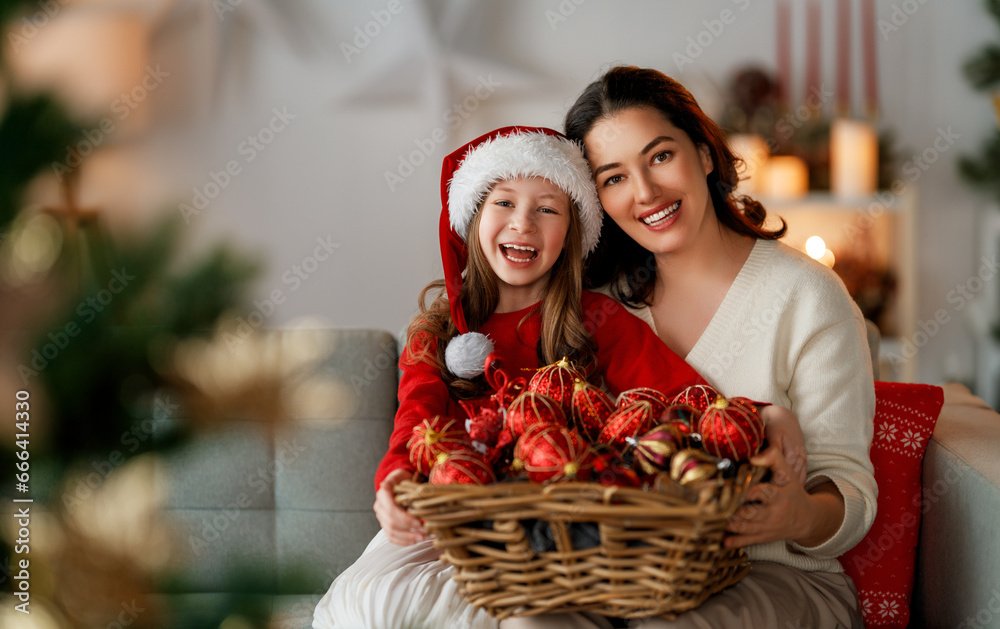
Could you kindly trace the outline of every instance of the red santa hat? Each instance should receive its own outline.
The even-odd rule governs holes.
[[[469,225],[492,186],[498,181],[529,177],[541,177],[553,183],[565,192],[576,205],[581,223],[582,249],[584,258],[595,249],[600,235],[603,214],[589,167],[579,146],[558,132],[549,128],[512,126],[498,129],[484,135],[459,148],[444,159],[441,180],[442,210],[439,226],[440,241],[445,280],[452,318],[460,334],[450,342],[446,350],[446,363],[449,370],[458,377],[471,378],[482,373],[485,360],[493,348],[492,343],[485,335],[468,331],[460,296],[468,252],[465,240]]]

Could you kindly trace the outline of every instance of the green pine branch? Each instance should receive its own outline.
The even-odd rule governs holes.
[[[968,182],[973,185],[993,194],[1000,200],[1000,130],[993,133],[981,146],[977,156],[960,156],[958,164],[960,174]]]
[[[51,164],[63,158],[67,146],[76,139],[82,129],[71,122],[62,105],[49,95],[37,95],[29,97],[15,96],[8,101],[0,114],[0,232],[6,231],[21,207],[21,199],[24,189],[33,178]]]
[[[967,61],[964,66],[964,73],[974,88],[981,90],[989,89],[1000,84],[1000,44],[990,44]],[[1000,0],[984,0],[986,10],[1000,26]]]
[[[44,322],[17,371],[26,388],[44,388],[52,422],[49,439],[37,446],[55,479],[76,462],[106,461],[116,450],[123,458],[166,447],[185,434],[161,434],[155,439],[149,428],[156,394],[169,388],[156,367],[163,348],[174,340],[210,334],[218,319],[226,312],[248,312],[251,284],[261,267],[256,260],[221,244],[188,263],[177,264],[183,234],[179,219],[174,212],[146,236],[114,242],[105,233],[90,227],[86,237],[98,244],[106,257],[87,274],[93,278],[65,297],[48,322]],[[67,269],[77,263],[69,260],[56,268]]]
[[[1000,44],[990,44],[967,61],[964,66],[965,75],[975,89],[985,90],[1000,84]],[[984,0],[986,10],[1000,26],[1000,0]]]

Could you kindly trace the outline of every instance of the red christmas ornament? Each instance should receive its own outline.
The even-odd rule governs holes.
[[[525,433],[518,438],[513,450],[514,457],[523,460],[530,451],[536,439],[541,435],[546,432],[554,430],[565,429],[565,427],[554,424],[534,424],[527,429]]]
[[[643,401],[648,402],[652,405],[654,415],[658,416],[662,414],[670,404],[670,400],[662,393],[654,389],[645,387],[640,387],[627,390],[623,392],[618,396],[616,408],[621,409],[631,405],[635,402]]]
[[[570,416],[575,380],[585,378],[571,364],[565,357],[561,360],[538,370],[528,383],[526,390],[548,396],[561,406],[565,415]]]
[[[428,475],[439,454],[460,450],[473,449],[467,433],[462,425],[456,420],[440,416],[435,416],[413,427],[413,435],[407,444],[411,462],[419,473],[423,475]]]
[[[589,446],[574,432],[565,427],[554,427],[553,429],[538,431],[531,441],[531,447],[522,451],[525,471],[532,482],[540,483],[548,481],[573,480],[587,481],[593,470],[593,464]]]
[[[592,454],[593,471],[590,478],[603,485],[610,486],[641,487],[641,481],[638,475],[624,463],[618,455],[610,451],[606,451]]]
[[[627,440],[633,447],[633,461],[646,475],[652,475],[669,469],[671,458],[679,451],[686,447],[686,438],[676,427],[669,424],[661,424],[636,439]]]
[[[614,404],[608,395],[595,386],[582,379],[577,379],[574,384],[574,390],[572,398],[572,415],[574,427],[590,441],[596,441],[602,429],[614,410]]]
[[[466,429],[469,437],[473,442],[477,442],[488,448],[496,445],[499,434],[503,426],[503,416],[502,411],[494,408],[486,407],[481,407],[475,415],[466,420]]]
[[[677,395],[672,401],[673,404],[682,404],[694,407],[701,414],[722,395],[712,387],[708,385],[692,385]]]
[[[505,425],[515,439],[524,434],[529,427],[535,424],[553,424],[566,427],[565,415],[560,405],[546,395],[535,392],[527,391],[517,397],[511,404],[506,413]]]
[[[497,482],[492,466],[476,452],[471,450],[465,450],[440,454],[430,471],[428,482],[432,484],[456,484],[485,485]]]
[[[702,412],[690,405],[674,403],[670,405],[660,418],[660,423],[670,425],[674,427],[686,438],[691,438],[697,430]]]
[[[607,423],[600,432],[599,441],[614,447],[619,451],[624,451],[628,445],[626,440],[649,431],[655,424],[655,418],[652,404],[645,401],[638,401],[624,408],[617,409],[609,418]]]
[[[720,396],[704,413],[699,422],[698,430],[701,435],[704,450],[717,457],[740,461],[745,461],[759,452],[764,436],[764,425],[752,401],[746,398],[738,397],[727,399]]]

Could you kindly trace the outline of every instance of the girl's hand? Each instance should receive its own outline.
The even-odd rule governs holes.
[[[770,405],[761,409],[760,414],[764,422],[765,432],[768,443],[772,444],[783,443],[782,453],[785,459],[790,465],[801,484],[805,485],[807,466],[807,453],[803,434],[797,417],[788,409],[780,406]]]
[[[392,543],[403,546],[410,545],[428,539],[420,521],[410,515],[394,501],[393,488],[400,482],[411,479],[411,473],[403,469],[397,469],[386,476],[376,494],[376,499],[373,507],[377,518],[388,538]]]
[[[783,444],[779,441],[760,454],[751,459],[751,463],[770,468],[772,473],[771,481],[753,486],[747,494],[747,503],[733,515],[726,530],[735,534],[724,539],[726,547],[739,547],[775,541],[791,540],[807,548],[817,546],[831,538],[839,528],[844,516],[843,498],[833,483],[823,483],[807,493],[797,474],[783,455]]]

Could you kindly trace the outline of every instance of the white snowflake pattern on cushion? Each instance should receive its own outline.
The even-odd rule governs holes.
[[[917,450],[923,445],[923,438],[916,430],[906,430],[901,438],[902,445],[905,447],[910,447]]]
[[[895,424],[886,424],[881,426],[879,430],[878,438],[884,441],[891,442],[896,438],[897,428]]]
[[[898,602],[893,600],[883,600],[879,605],[878,613],[881,618],[886,619],[891,619],[900,613],[900,606]]]
[[[868,597],[865,597],[860,600],[861,606],[861,610],[863,617],[867,618],[871,617],[874,611],[874,603],[872,599]]]

